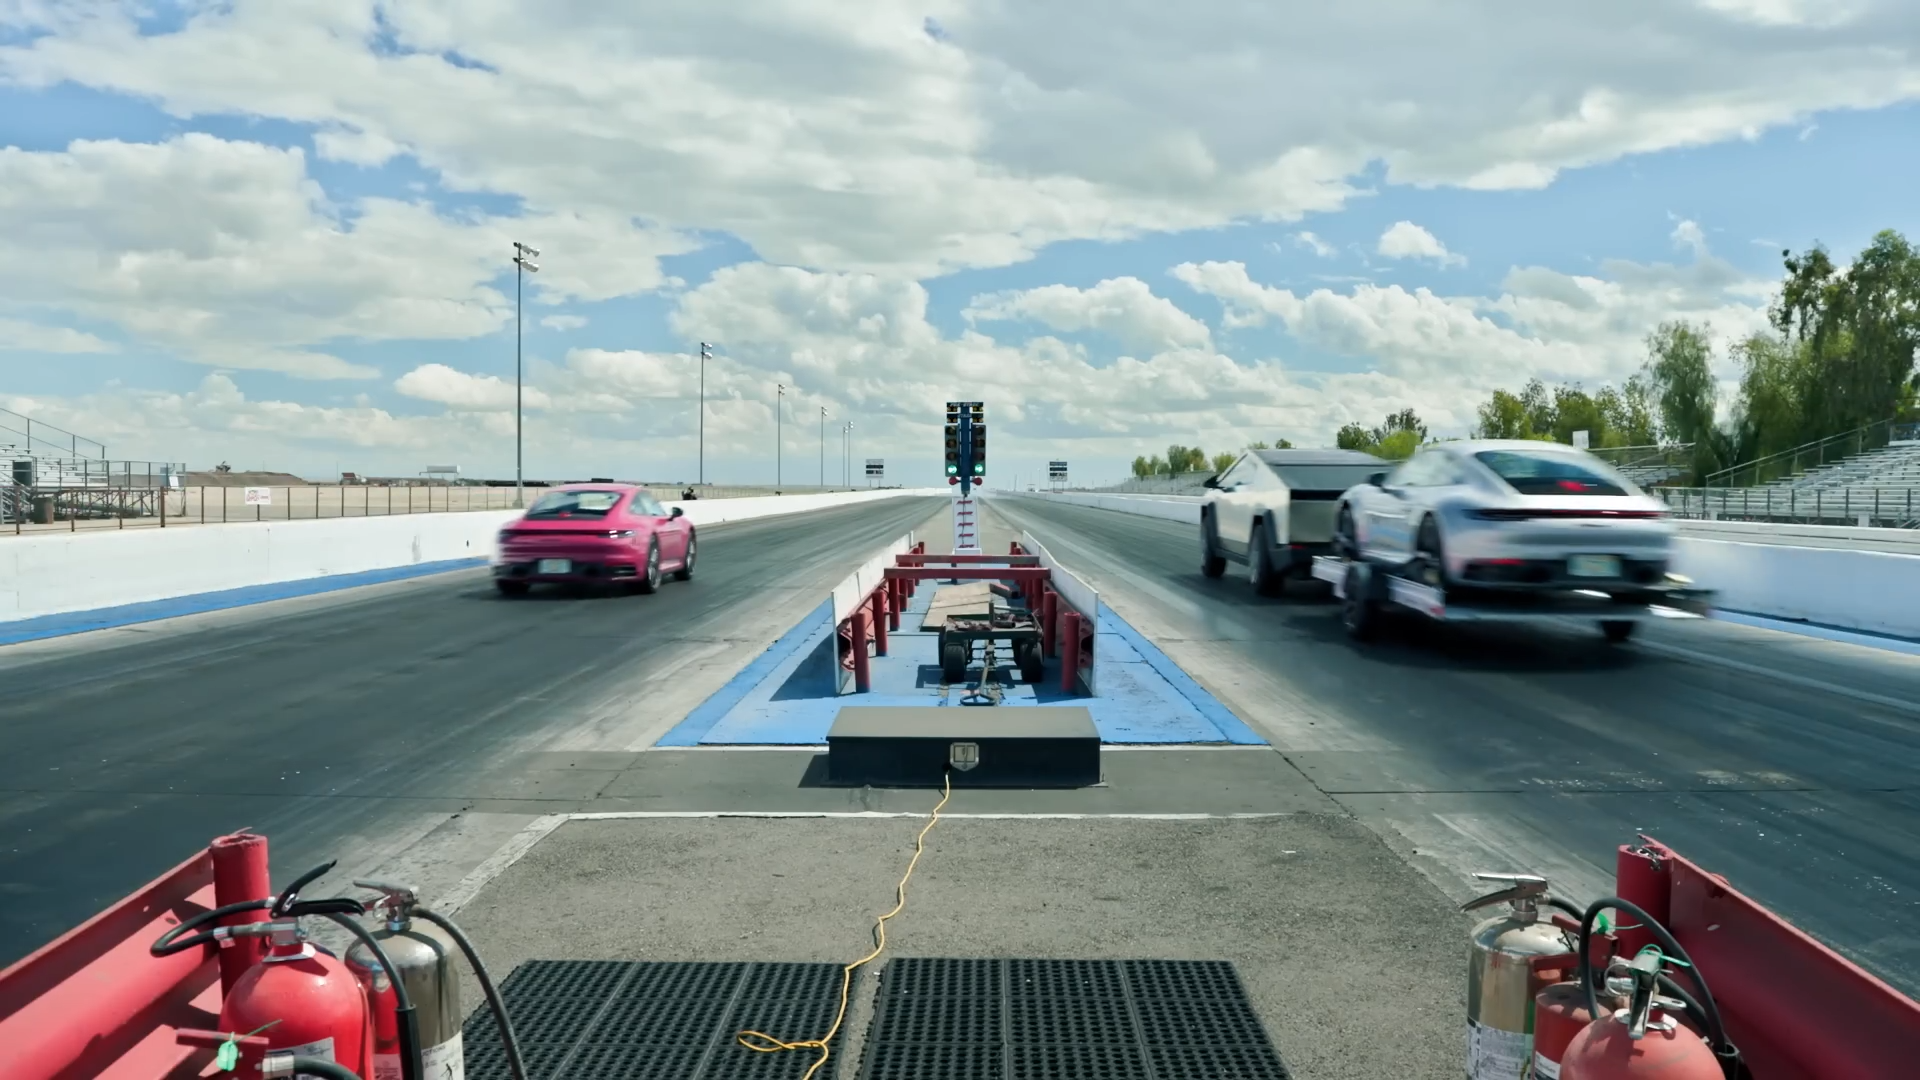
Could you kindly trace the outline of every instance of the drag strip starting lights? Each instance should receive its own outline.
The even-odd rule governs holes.
[[[948,402],[946,406],[945,444],[945,471],[950,484],[959,484],[969,488],[984,477],[986,449],[986,430],[984,422],[984,406],[981,401],[967,402]]]

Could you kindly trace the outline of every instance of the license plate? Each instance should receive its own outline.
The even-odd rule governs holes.
[[[1620,560],[1618,556],[1608,555],[1574,555],[1569,558],[1568,571],[1570,576],[1588,578],[1614,578],[1620,576]]]
[[[544,575],[555,575],[566,574],[571,571],[571,561],[566,559],[540,559],[537,564],[537,573]]]

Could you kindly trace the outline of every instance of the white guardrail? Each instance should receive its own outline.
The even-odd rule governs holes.
[[[1737,522],[1681,521],[1673,569],[1718,592],[1717,603],[1725,611],[1905,638],[1920,638],[1920,536],[1907,530]],[[1198,525],[1201,502],[1199,497],[1072,492],[1052,493],[992,492],[994,496],[1053,501]]]
[[[0,548],[0,622],[178,598],[198,594],[332,576],[443,563],[449,568],[492,557],[498,530],[521,513],[509,510],[305,520],[70,533],[54,532],[10,537]],[[679,506],[697,526],[776,516],[893,498],[948,494],[944,487],[668,502],[667,507]]]

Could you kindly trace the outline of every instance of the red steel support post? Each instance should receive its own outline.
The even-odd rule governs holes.
[[[868,644],[870,633],[870,621],[867,609],[863,606],[856,610],[852,617],[852,649],[854,666],[855,688],[856,692],[864,693],[870,691],[870,665],[868,651]]]
[[[1640,907],[1663,926],[1670,926],[1672,878],[1664,866],[1654,855],[1636,845],[1622,845],[1618,848],[1616,862],[1616,896]],[[1655,940],[1650,932],[1630,925],[1637,921],[1623,919],[1629,926],[1616,931],[1623,955],[1632,956]]]
[[[267,838],[255,834],[237,833],[216,838],[208,845],[214,870],[215,907],[275,896],[271,882]],[[234,938],[218,951],[223,997],[231,992],[238,978],[265,957],[268,943],[265,937]],[[228,926],[270,921],[267,911],[257,911],[229,916],[221,922]]]
[[[891,631],[898,631],[900,627],[900,613],[905,605],[901,596],[898,579],[894,579],[885,582],[884,597],[888,618],[888,626]]]
[[[1076,692],[1079,673],[1081,652],[1081,627],[1082,617],[1079,612],[1070,609],[1061,614],[1062,687],[1064,693],[1072,694]]]
[[[1057,650],[1058,635],[1057,631],[1058,605],[1058,594],[1049,587],[1043,586],[1040,611],[1043,656],[1049,658],[1058,655]]]
[[[888,642],[889,622],[898,618],[888,609],[886,589],[876,588],[871,596],[875,645],[875,655],[883,657],[888,655]]]

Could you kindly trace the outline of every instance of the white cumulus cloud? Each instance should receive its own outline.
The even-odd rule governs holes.
[[[1129,350],[1153,353],[1172,348],[1206,348],[1212,344],[1208,327],[1163,297],[1155,296],[1145,282],[1131,276],[1104,280],[1087,290],[1057,284],[1029,290],[1004,292],[975,297],[963,314],[971,322],[1029,319],[1061,332],[1093,331],[1111,336]]]
[[[1395,259],[1431,259],[1444,266],[1464,265],[1467,259],[1449,251],[1430,231],[1410,221],[1401,220],[1386,229],[1378,240],[1377,253],[1385,257]]]

